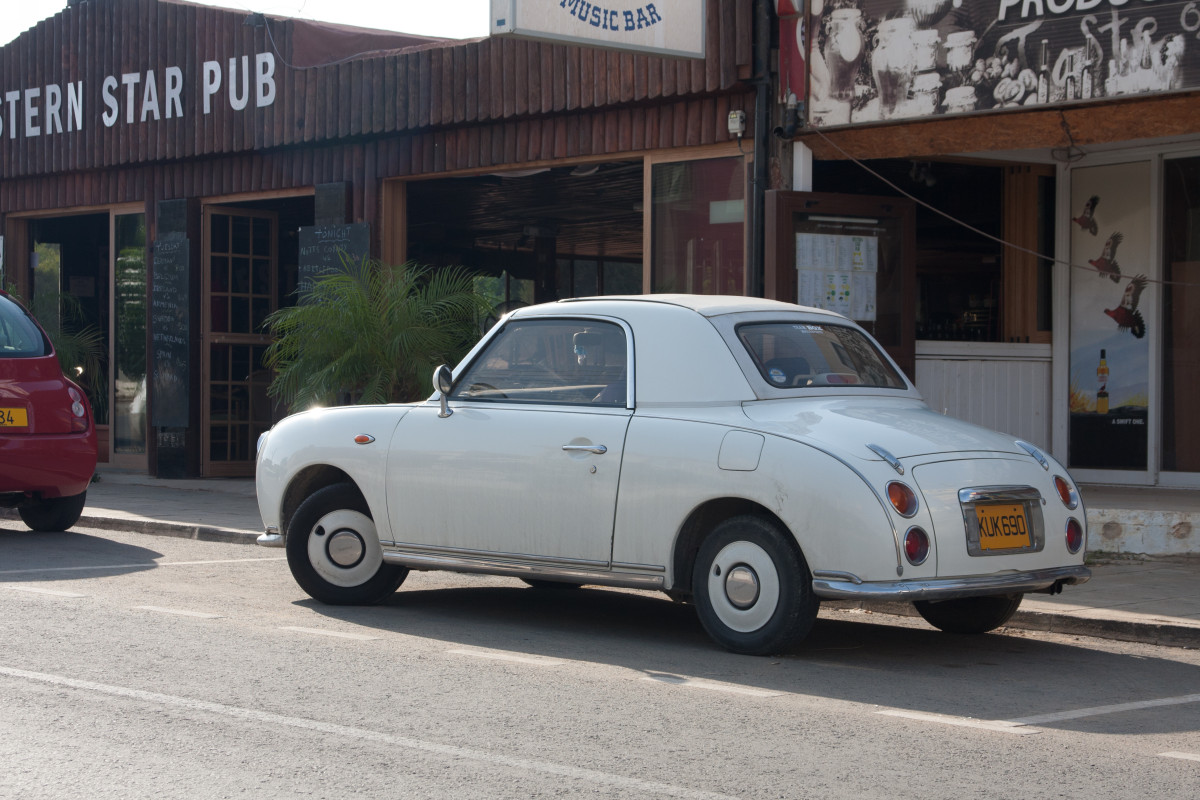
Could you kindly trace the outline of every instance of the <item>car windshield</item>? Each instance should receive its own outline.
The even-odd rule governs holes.
[[[906,383],[867,336],[857,329],[843,325],[807,322],[801,323],[774,322],[745,324],[737,328],[739,338],[750,353],[763,377],[773,386],[784,388],[823,387],[829,386],[906,389]]]
[[[48,348],[44,338],[39,329],[21,307],[7,297],[0,295],[0,357],[39,357],[48,354]]]

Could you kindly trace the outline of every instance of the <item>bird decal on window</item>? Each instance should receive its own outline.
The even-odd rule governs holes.
[[[1147,278],[1143,275],[1138,275],[1130,280],[1124,291],[1120,304],[1115,309],[1105,309],[1105,313],[1117,322],[1120,331],[1130,331],[1133,336],[1139,339],[1144,337],[1146,332],[1146,326],[1138,307],[1140,297],[1147,284]]]
[[[1115,231],[1106,241],[1100,257],[1096,259],[1089,259],[1089,263],[1096,268],[1100,277],[1109,276],[1114,283],[1119,282],[1121,271],[1115,256],[1117,248],[1123,241],[1123,234]]]
[[[1098,227],[1094,217],[1094,211],[1100,199],[1098,195],[1093,195],[1087,202],[1080,216],[1072,219],[1082,228],[1090,232],[1093,236],[1097,234]]]

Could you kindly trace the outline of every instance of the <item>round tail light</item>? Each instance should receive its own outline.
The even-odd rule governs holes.
[[[70,407],[73,417],[71,424],[72,431],[86,431],[88,427],[87,413],[83,394],[73,386],[68,386],[67,389],[69,397],[72,402]]]
[[[924,530],[918,527],[913,527],[908,530],[904,538],[904,549],[907,560],[914,566],[918,566],[925,562],[929,554],[930,548],[930,542],[928,536]]]
[[[1084,532],[1081,523],[1076,519],[1072,517],[1067,522],[1065,534],[1067,548],[1070,554],[1074,554],[1078,553],[1083,545],[1084,537]]]
[[[918,502],[914,491],[904,483],[894,481],[887,484],[887,492],[889,500],[897,512],[907,518],[914,516],[918,509]]]
[[[1076,491],[1069,481],[1060,476],[1055,476],[1054,481],[1056,490],[1063,504],[1069,509],[1074,510],[1078,505],[1079,499]]]

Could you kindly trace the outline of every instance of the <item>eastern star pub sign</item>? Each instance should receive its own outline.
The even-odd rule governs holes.
[[[179,118],[184,115],[185,74],[180,66],[169,66],[164,69],[106,75],[99,83],[98,95],[90,95],[100,108],[99,117],[105,127]],[[63,84],[52,83],[0,92],[0,136],[13,140],[80,131],[85,126],[88,91],[94,91],[81,79]],[[275,58],[271,52],[231,58],[226,62],[204,61],[199,76],[200,103],[204,115],[211,114],[217,103],[227,102],[234,111],[242,111],[251,105],[260,108],[272,105],[276,99]]]
[[[491,0],[492,13],[490,31],[494,35],[642,52],[653,55],[704,58],[706,8],[704,0],[597,0]]]

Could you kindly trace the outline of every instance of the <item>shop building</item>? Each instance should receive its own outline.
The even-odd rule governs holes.
[[[463,264],[480,272],[498,307],[579,295],[673,291],[744,293],[747,287],[747,190],[752,148],[728,129],[730,111],[753,112],[752,0],[710,0],[703,4],[703,60],[493,37],[470,41],[440,40],[219,9],[176,0],[77,0],[0,50],[0,214],[3,237],[3,280],[26,298],[41,293],[69,295],[103,336],[108,365],[91,394],[102,429],[101,460],[164,477],[252,475],[256,436],[282,414],[266,393],[270,378],[261,361],[269,340],[261,322],[273,310],[294,300],[302,278],[338,266],[341,252],[391,263]],[[645,24],[669,24],[670,3],[659,3]]]
[[[765,282],[769,294],[802,302],[832,295],[834,306],[879,328],[880,336],[912,355],[912,376],[932,407],[1048,446],[1083,482],[1173,487],[1200,487],[1200,427],[1186,401],[1200,390],[1200,13],[1193,2],[1042,2],[1038,0],[809,0],[806,7],[784,0],[776,8],[801,34],[779,39],[783,59],[805,63],[801,82],[781,70],[781,98],[793,94],[806,125],[795,130],[792,180],[799,192],[771,193]],[[876,284],[875,306],[855,295]]]
[[[101,458],[160,476],[250,474],[255,436],[283,413],[266,395],[264,316],[294,299],[301,278],[336,266],[339,250],[398,263],[463,264],[483,274],[499,311],[514,304],[593,294],[673,291],[756,294],[843,310],[875,333],[935,407],[1048,447],[1085,482],[1200,487],[1200,433],[1185,400],[1197,390],[1200,235],[1200,17],[1193,2],[878,0],[708,0],[702,3],[704,58],[689,59],[499,37],[470,41],[439,40],[197,6],[181,0],[79,0],[0,50],[0,189],[5,281],[24,293],[57,292],[74,297],[105,336],[109,365],[98,397],[107,436]]]

